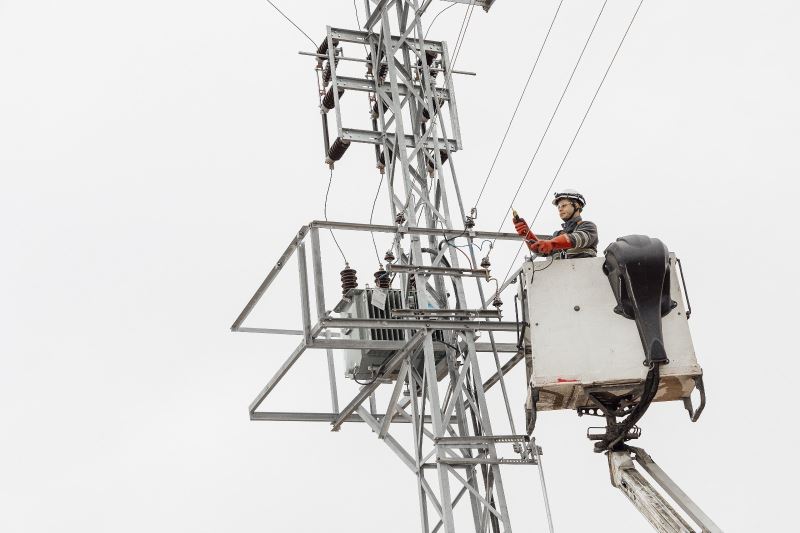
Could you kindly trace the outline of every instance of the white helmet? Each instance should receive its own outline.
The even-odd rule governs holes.
[[[552,203],[553,205],[557,205],[560,200],[565,198],[570,199],[576,201],[581,209],[585,207],[586,203],[584,196],[574,189],[563,189],[563,190],[555,192],[555,197]]]

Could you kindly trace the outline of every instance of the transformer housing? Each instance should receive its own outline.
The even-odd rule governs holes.
[[[392,310],[404,308],[402,291],[398,289],[357,288],[350,290],[334,309],[342,318],[369,319],[392,319]],[[398,349],[376,348],[344,350],[345,376],[350,379],[363,380],[372,380],[383,363],[395,353]],[[416,334],[416,330],[393,328],[350,328],[342,332],[342,338],[361,341],[406,341]],[[434,351],[438,379],[442,379],[447,374],[446,355],[446,347],[444,343],[444,335],[441,330],[433,331]],[[423,371],[422,347],[412,357],[415,369],[422,375]],[[386,295],[384,307],[373,304],[373,297],[378,290]],[[384,375],[382,379],[393,380],[397,378],[397,371]],[[380,301],[381,297],[374,300]]]

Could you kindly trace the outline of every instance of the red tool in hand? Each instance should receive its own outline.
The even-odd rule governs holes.
[[[526,221],[518,215],[516,211],[512,209],[512,221],[514,224],[516,232],[524,239],[530,251],[535,251],[534,247],[537,240],[536,236],[530,229]]]

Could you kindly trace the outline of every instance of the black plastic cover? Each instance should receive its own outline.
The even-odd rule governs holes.
[[[619,238],[606,248],[603,269],[608,278],[617,303],[613,311],[629,319],[635,320],[645,354],[645,364],[668,363],[664,344],[661,318],[669,313],[677,304],[670,296],[670,272],[669,251],[661,240],[641,235],[632,235]]]

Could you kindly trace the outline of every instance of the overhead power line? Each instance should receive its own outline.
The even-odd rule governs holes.
[[[630,21],[600,82],[575,133],[559,166],[548,188],[543,196],[535,215],[529,225],[532,226],[539,214],[556,180],[560,173],[591,110],[602,87],[615,61],[626,38],[642,6],[644,0],[640,1]],[[520,245],[508,271],[504,277],[503,284],[507,280],[518,257],[524,243],[524,240]]]
[[[471,0],[470,4],[465,12],[465,15],[460,28],[454,51],[452,63],[453,67],[455,66],[466,36],[472,16],[475,5],[475,0]]]
[[[520,95],[512,115],[490,167],[474,206],[476,210],[504,145],[514,121],[540,59],[545,46],[556,21],[564,0],[561,0],[550,24],[541,46],[538,52],[526,82]]]
[[[536,220],[547,197],[563,167],[566,160],[582,128],[609,73],[631,27],[635,20],[644,0],[640,0],[636,10],[633,15],[619,44],[597,88],[569,146],[544,196],[534,217],[531,222],[532,223]]]
[[[279,13],[291,24],[307,38],[316,49],[317,45],[309,35],[304,31],[289,17],[282,11],[270,0],[265,0]]]
[[[441,15],[446,11],[451,8],[457,5],[456,3],[452,3],[441,10],[434,16],[426,31],[424,35],[424,39],[427,39],[427,36],[430,30],[434,23],[438,18]]]
[[[502,229],[504,221],[510,212],[517,197],[529,174],[535,160],[539,152],[569,88],[597,26],[607,4],[609,0],[605,0],[595,20],[594,24],[575,64],[553,112],[533,154],[524,174],[501,221],[498,231]]]

